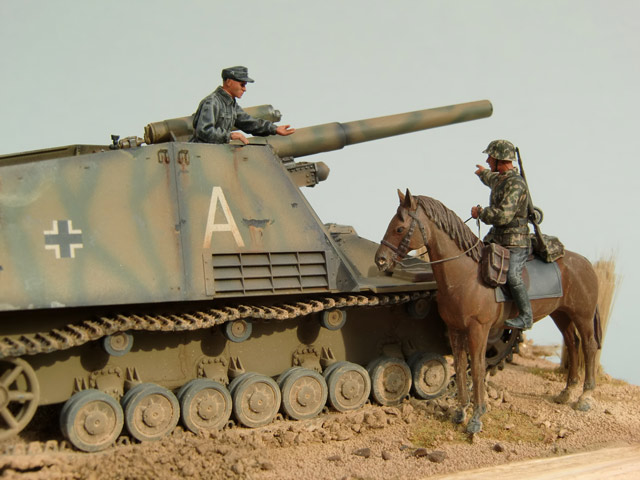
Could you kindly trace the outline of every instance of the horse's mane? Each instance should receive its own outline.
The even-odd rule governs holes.
[[[460,218],[451,210],[439,201],[433,198],[425,196],[417,196],[418,203],[423,209],[428,217],[442,230],[450,236],[461,250],[465,251],[471,249],[465,254],[478,262],[480,261],[482,252],[482,242],[478,242],[478,238]]]

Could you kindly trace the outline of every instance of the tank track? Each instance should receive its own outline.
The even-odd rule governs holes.
[[[368,294],[364,295],[328,296],[303,302],[287,303],[276,305],[238,305],[186,313],[162,315],[155,314],[133,315],[117,314],[119,315],[86,320],[77,324],[71,324],[46,332],[39,332],[31,334],[24,334],[17,338],[5,336],[0,338],[0,358],[16,357],[46,353],[73,348],[109,335],[130,330],[165,332],[192,331],[207,328],[242,319],[277,320],[288,320],[314,313],[337,308],[358,307],[375,307],[402,304],[431,296],[431,291],[416,292],[381,295]]]

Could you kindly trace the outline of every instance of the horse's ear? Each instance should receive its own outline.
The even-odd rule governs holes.
[[[410,210],[412,209],[414,203],[414,199],[410,192],[408,188],[407,188],[402,203],[404,207]]]
[[[400,189],[397,189],[398,197],[399,195],[400,204],[404,204],[403,203],[405,199],[405,196],[401,191]]]

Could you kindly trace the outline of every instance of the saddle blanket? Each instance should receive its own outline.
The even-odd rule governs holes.
[[[523,271],[523,280],[527,288],[530,300],[546,298],[557,298],[563,295],[560,270],[556,262],[547,263],[534,256],[534,259],[526,263],[526,267]],[[496,302],[501,302],[510,301],[511,299],[508,287],[509,286],[505,285],[500,288],[495,289]]]

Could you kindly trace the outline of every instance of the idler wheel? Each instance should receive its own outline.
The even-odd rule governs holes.
[[[323,312],[320,322],[321,326],[329,330],[339,330],[345,325],[346,321],[347,315],[346,311],[338,309],[331,309]]]
[[[251,428],[259,427],[267,424],[273,421],[279,410],[281,402],[281,394],[280,389],[275,381],[269,377],[255,373],[249,373],[230,389],[233,400],[233,411],[235,416],[240,423]]]
[[[113,444],[121,433],[123,426],[123,412],[119,403],[111,396],[101,391],[94,389],[88,389],[76,393],[64,404],[60,417],[60,424],[63,435],[78,449],[88,452],[93,452],[102,450]]]
[[[226,425],[230,417],[232,408],[232,401],[231,396],[227,388],[217,382],[207,379],[195,379],[184,385],[179,391],[177,395],[180,407],[182,421],[186,428],[197,434],[219,430]]]
[[[129,352],[133,345],[133,336],[126,332],[119,332],[103,338],[102,343],[104,349],[110,356],[122,356]]]
[[[171,433],[178,423],[180,412],[179,403],[174,394],[165,388],[152,383],[142,383],[128,391],[122,399],[122,404],[125,416],[125,423],[130,434],[139,441],[152,441],[157,440]]]
[[[0,360],[0,440],[16,435],[31,421],[37,409],[40,396],[39,384],[34,370],[25,360],[18,358]]]
[[[371,380],[371,392],[373,400],[382,405],[396,405],[402,401],[409,393],[412,384],[411,371],[408,365],[402,359],[387,357],[380,357],[371,363],[367,367]]]
[[[348,411],[355,410],[363,406],[366,402],[371,390],[371,383],[369,375],[363,367],[357,364],[349,362],[338,362],[334,368],[329,373],[326,378],[329,391],[329,403],[335,410],[343,412]]]
[[[446,390],[450,381],[450,371],[449,366],[445,358],[441,354],[427,352],[416,356],[411,362],[411,366],[413,385],[413,390],[416,396],[422,399],[433,399],[442,395]]]
[[[227,339],[233,342],[238,343],[242,342],[248,339],[252,332],[252,323],[247,320],[242,319],[228,322],[224,325],[224,333]]]
[[[320,374],[312,370],[298,367],[284,372],[278,380],[281,389],[282,397],[282,408],[283,412],[293,419],[299,420],[313,418],[321,412],[326,402],[328,394],[328,388],[324,377]]]

